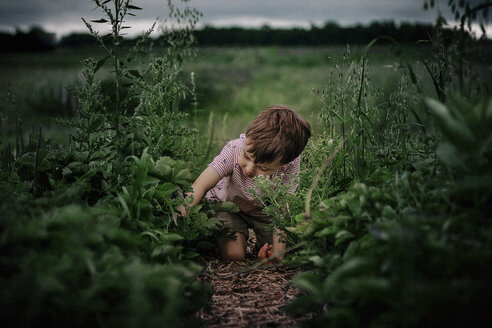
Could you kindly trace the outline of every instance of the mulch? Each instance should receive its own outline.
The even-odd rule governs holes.
[[[294,275],[301,272],[301,268],[294,268],[279,264],[275,265],[264,265],[258,266],[258,261],[252,253],[254,237],[248,241],[247,255],[245,260],[240,262],[235,261],[231,262],[218,259],[209,259],[198,279],[209,282],[213,289],[212,304],[198,312],[197,316],[204,321],[209,328],[224,327],[294,327],[304,320],[310,318],[309,314],[299,317],[292,317],[281,309],[303,292],[293,285],[291,280]]]

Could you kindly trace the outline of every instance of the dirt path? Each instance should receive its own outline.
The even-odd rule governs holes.
[[[253,268],[257,262],[250,253],[248,259],[242,262],[225,262],[218,259],[212,259],[208,261],[200,279],[207,281],[211,284],[214,290],[211,307],[201,310],[197,315],[206,322],[206,326],[211,328],[222,327],[294,327],[301,321],[309,317],[292,317],[282,311],[282,307],[291,302],[301,291],[291,283],[291,278],[301,269],[282,266],[266,266]]]

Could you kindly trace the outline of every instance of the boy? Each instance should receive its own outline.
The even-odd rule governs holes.
[[[236,238],[219,238],[218,245],[222,258],[228,260],[243,260],[245,256],[246,244],[248,236],[248,228],[252,228],[255,232],[257,239],[257,249],[262,246],[257,256],[262,259],[276,255],[285,250],[286,246],[281,240],[278,232],[269,233],[265,232],[265,227],[271,223],[272,218],[265,215],[257,202],[247,189],[255,186],[253,178],[259,174],[273,178],[279,175],[285,184],[291,185],[290,192],[294,192],[297,186],[296,179],[300,169],[300,155],[311,135],[310,124],[289,107],[282,105],[275,105],[268,108],[261,113],[250,123],[245,134],[241,134],[240,138],[229,142],[220,153],[195,181],[193,185],[193,201],[190,206],[197,205],[205,194],[208,200],[231,201],[238,205],[240,212],[234,213],[222,212],[217,214],[217,218],[234,233]]]

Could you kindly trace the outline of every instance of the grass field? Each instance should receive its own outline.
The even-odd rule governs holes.
[[[186,81],[190,85],[190,74],[194,72],[198,103],[197,121],[192,123],[205,134],[209,132],[209,121],[213,121],[215,133],[214,139],[219,141],[235,137],[245,129],[249,121],[261,110],[273,104],[288,104],[305,116],[311,123],[315,131],[322,131],[318,117],[322,104],[312,91],[329,88],[329,76],[344,71],[348,74],[350,69],[356,69],[363,47],[351,47],[347,56],[347,47],[338,46],[315,48],[285,48],[273,47],[199,48],[195,57],[185,63],[183,74]],[[102,51],[96,48],[83,49],[60,49],[44,53],[2,54],[0,64],[3,73],[0,78],[1,94],[0,109],[11,118],[22,120],[25,127],[43,125],[46,136],[62,142],[66,139],[67,132],[54,124],[53,117],[72,117],[76,114],[75,102],[66,90],[80,79],[82,60],[89,57],[102,58]],[[380,97],[393,92],[402,74],[399,59],[391,46],[376,46],[369,51],[368,72],[372,88],[380,90]],[[403,52],[403,58],[410,63],[428,55],[428,49],[406,47]],[[104,82],[111,73],[107,64],[97,75]],[[189,97],[182,105],[184,111],[193,112]],[[416,72],[431,84],[424,71],[416,65]],[[385,99],[374,99],[375,104]],[[152,55],[159,56],[158,49]],[[350,61],[356,65],[349,67]]]
[[[328,75],[351,69],[342,62],[347,49],[343,47],[311,48],[287,48],[269,47],[267,48],[223,48],[199,49],[196,60],[186,65],[186,72],[195,71],[199,95],[199,105],[205,114],[213,112],[221,117],[227,114],[226,122],[217,121],[225,132],[225,138],[237,135],[244,127],[260,110],[277,103],[290,105],[306,117],[313,125],[316,131],[322,130],[318,118],[322,104],[313,93],[313,89],[320,90],[329,86]],[[395,89],[402,72],[398,70],[398,58],[394,55],[389,47],[378,47],[370,56],[370,76],[374,86],[389,94]],[[360,58],[361,48],[352,49],[348,58],[356,62]],[[408,49],[413,57],[415,50]]]

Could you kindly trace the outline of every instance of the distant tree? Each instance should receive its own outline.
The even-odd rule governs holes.
[[[383,21],[381,22],[373,22],[367,26],[359,24],[354,26],[342,27],[334,22],[328,22],[322,27],[313,26],[309,29],[296,28],[284,29],[275,29],[267,25],[261,27],[256,29],[235,27],[221,28],[206,26],[202,29],[194,31],[198,45],[275,45],[292,46],[296,45],[305,46],[327,45],[334,44],[365,44],[377,37],[384,35],[390,36],[401,43],[414,43],[420,40],[427,39],[433,30],[432,24],[413,24],[405,23],[398,25],[391,21]]]
[[[18,29],[14,35],[8,34],[2,34],[0,38],[0,51],[5,52],[39,51],[48,51],[54,49],[56,46],[56,38],[54,33],[50,33],[37,26],[32,26],[28,32],[23,32]]]
[[[66,36],[62,37],[59,43],[60,46],[72,47],[89,46],[94,45],[96,41],[96,39],[91,35],[87,33],[73,33]]]

